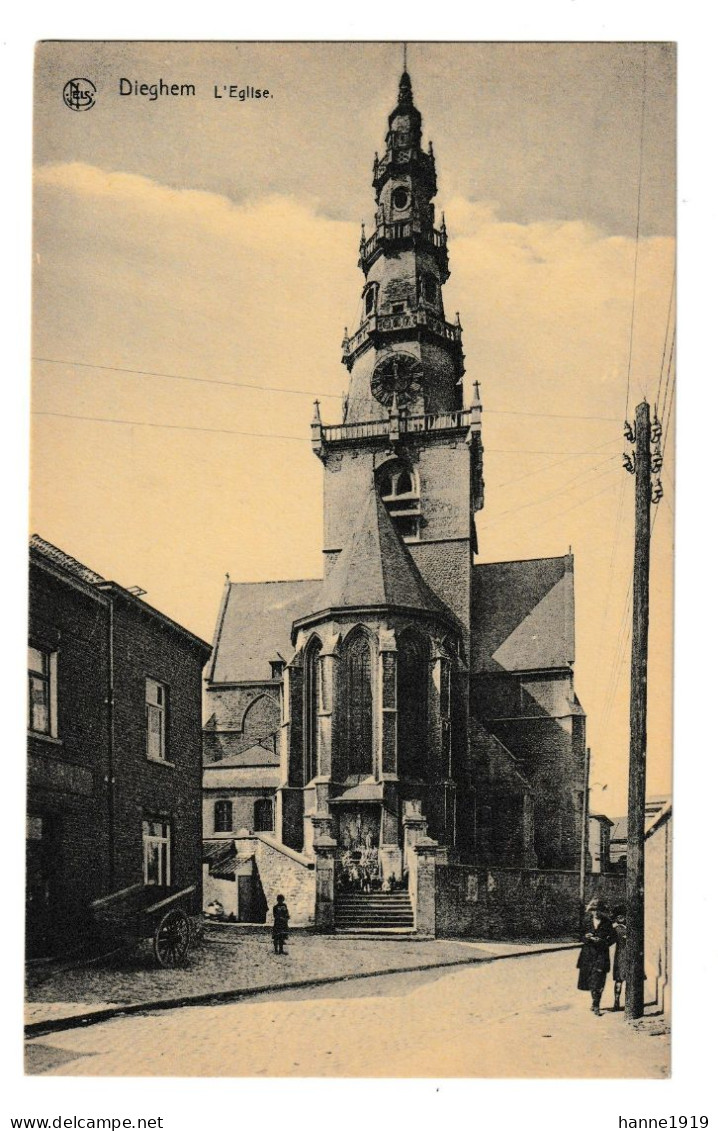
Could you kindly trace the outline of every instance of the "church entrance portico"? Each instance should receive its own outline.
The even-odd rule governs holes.
[[[348,803],[336,805],[336,823],[338,827],[336,881],[338,890],[371,891],[381,887],[382,876],[379,847],[381,838],[381,805],[376,803]]]
[[[329,801],[329,810],[332,815],[334,834],[337,844],[337,886],[346,890],[376,890],[393,877],[393,882],[397,887],[402,881],[402,854],[400,840],[400,826],[393,784],[368,780],[357,785],[346,788]]]

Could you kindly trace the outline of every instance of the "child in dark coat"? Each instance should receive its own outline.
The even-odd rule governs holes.
[[[290,916],[286,905],[284,896],[280,894],[277,897],[276,902],[273,908],[273,925],[272,934],[275,954],[285,954],[284,945],[288,937],[288,923]]]

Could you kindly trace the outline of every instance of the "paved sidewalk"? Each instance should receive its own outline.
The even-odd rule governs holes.
[[[666,1078],[669,1068],[668,1018],[648,1015],[642,1023],[627,1024],[623,1012],[604,1011],[599,1019],[589,1011],[590,995],[576,991],[576,951],[559,949],[548,953],[530,953],[503,961],[487,961],[289,989],[188,1009],[146,1010],[102,1024],[34,1035],[26,1041],[26,1072],[33,1075],[113,1077],[318,1077],[649,1078]]]
[[[190,950],[186,965],[174,971],[155,967],[148,946],[121,960],[74,966],[55,964],[30,965],[27,970],[25,1022],[27,1034],[69,1028],[100,1021],[119,1014],[191,1004],[204,1004],[289,987],[324,984],[373,975],[483,962],[578,946],[570,941],[500,943],[483,940],[425,940],[409,938],[379,938],[324,935],[294,930],[290,935],[287,956],[274,955],[269,930],[223,925],[210,925],[202,943]]]

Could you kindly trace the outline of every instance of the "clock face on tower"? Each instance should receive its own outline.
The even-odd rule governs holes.
[[[417,358],[409,354],[398,352],[392,352],[377,363],[372,374],[371,391],[374,397],[386,407],[391,406],[395,392],[399,407],[404,408],[408,405],[421,393],[422,383],[422,366]]]

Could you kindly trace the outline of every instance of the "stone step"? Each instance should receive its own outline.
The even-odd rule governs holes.
[[[408,907],[398,907],[390,912],[383,912],[379,915],[375,914],[370,906],[363,910],[356,910],[346,907],[335,907],[335,918],[364,918],[377,918],[382,922],[391,918],[409,918],[413,921],[414,915],[412,908]]]
[[[364,907],[369,907],[380,910],[398,908],[411,907],[411,900],[375,901],[369,898],[365,900],[346,900],[339,898],[335,902],[336,906],[357,908]]]
[[[395,911],[412,911],[412,906],[409,901],[403,902],[396,902],[389,904],[378,904],[370,902],[364,903],[346,903],[337,901],[335,904],[335,909],[340,909],[363,913],[368,911],[381,914],[388,913]]]
[[[337,926],[335,929],[337,934],[348,937],[355,938],[404,938],[416,936],[416,931],[413,925],[412,926],[390,927],[345,927]]]
[[[377,923],[401,921],[402,922],[413,922],[413,915],[411,912],[404,911],[391,914],[383,915],[380,917],[367,913],[359,914],[335,912],[335,922],[344,921],[378,922]]]
[[[336,897],[337,902],[354,904],[375,903],[379,905],[406,904],[411,902],[408,893],[338,893]]]
[[[339,910],[335,909],[335,921],[346,920],[360,920],[364,922],[375,922],[379,923],[399,920],[404,921],[413,922],[413,913],[411,909],[403,910],[388,914],[383,914],[379,915],[369,911],[365,912],[352,912]]]
[[[414,932],[414,918],[413,909],[408,892],[404,890],[392,892],[346,892],[337,894],[335,905],[335,928],[340,931],[369,932],[373,935],[387,931]]]

